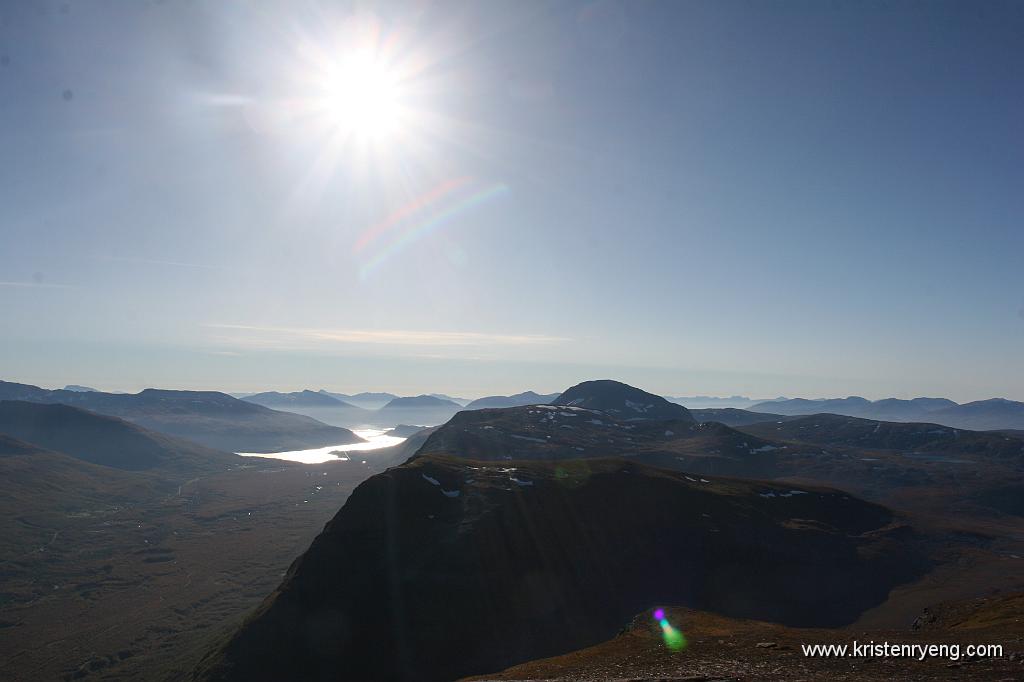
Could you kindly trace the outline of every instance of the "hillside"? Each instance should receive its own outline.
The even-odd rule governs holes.
[[[154,471],[188,473],[219,471],[241,464],[244,460],[236,455],[218,451],[184,440],[153,432],[119,419],[60,404],[44,404],[19,401],[0,401],[0,433],[45,449],[59,452],[91,464],[131,471]]]
[[[601,411],[620,419],[674,419],[688,421],[694,421],[688,409],[661,397],[623,383],[611,380],[597,380],[583,382],[568,389],[550,403],[554,405],[569,406]]]
[[[823,414],[806,417],[792,418],[783,421],[751,424],[741,427],[742,431],[759,437],[824,445],[852,447],[873,450],[892,450],[919,457],[933,456],[950,458],[963,455],[972,455],[985,458],[990,461],[1000,459],[1018,463],[1024,468],[1024,439],[1001,434],[977,432],[946,427],[936,424],[875,421],[829,414]]]
[[[362,441],[347,429],[327,425],[309,417],[275,410],[234,398],[223,393],[206,391],[176,391],[148,389],[136,394],[116,394],[97,392],[52,391],[29,385],[0,382],[0,400],[18,400],[51,404],[66,404],[99,413],[121,418],[154,431],[191,440],[211,448],[234,452],[268,452],[303,449]]]
[[[493,461],[518,459],[531,460],[563,460],[614,456],[639,457],[648,462],[671,466],[680,449],[688,449],[680,442],[692,440],[699,444],[695,449],[724,456],[750,457],[750,451],[768,443],[718,424],[699,425],[689,419],[649,420],[621,420],[601,411],[569,406],[536,405],[521,407],[462,411],[436,430],[422,447],[421,454],[446,455]]]
[[[181,473],[164,467],[131,471],[99,465],[0,435],[0,577],[3,585],[0,614],[0,680],[185,680],[213,632],[236,625],[240,615],[252,609],[279,583],[290,562],[306,548],[356,485],[378,469],[338,462],[314,466],[226,455],[241,465]],[[141,428],[98,414],[96,419],[145,433]],[[79,410],[61,405],[29,405],[47,411]]]
[[[419,456],[412,462],[378,475],[361,484],[305,554],[295,561],[281,585],[231,638],[202,662],[200,680],[352,679],[375,680],[446,680],[592,644],[609,638],[635,613],[657,603],[671,603],[802,626],[840,626],[883,599],[893,586],[917,577],[926,567],[909,529],[899,526],[887,510],[836,491],[728,480],[699,480],[617,459],[589,460],[585,465],[532,462],[507,465]]]
[[[1024,609],[1024,593],[989,598],[953,601],[933,605],[919,618],[924,627],[864,632],[854,630],[796,629],[761,621],[737,619],[691,609],[670,607],[661,609],[665,619],[684,632],[689,644],[677,652],[667,647],[653,608],[639,614],[614,638],[597,645],[555,657],[528,662],[498,673],[471,678],[475,680],[559,680],[563,682],[589,682],[612,679],[625,680],[846,680],[852,682],[963,680],[1020,680],[1019,643],[1024,632],[1024,622],[1019,617]],[[849,646],[853,640],[924,646],[938,642],[959,648],[959,657],[933,656],[920,660],[915,656],[893,656],[805,657],[802,647],[806,644]],[[967,658],[966,647],[970,644],[998,644],[1003,646],[1004,656]]]
[[[700,408],[696,409],[690,408],[691,415],[697,420],[701,422],[713,421],[732,426],[736,426],[771,421],[775,421],[793,418],[782,415],[763,412],[754,412],[744,409],[723,407],[721,408]]]

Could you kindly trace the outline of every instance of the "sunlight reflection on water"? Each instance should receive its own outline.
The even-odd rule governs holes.
[[[403,442],[405,438],[386,435],[388,431],[380,429],[357,429],[353,432],[368,442],[360,443],[330,446],[312,449],[271,453],[249,453],[241,452],[236,454],[243,456],[270,458],[310,464],[317,464],[332,461],[356,461],[347,453],[374,450],[395,445]]]

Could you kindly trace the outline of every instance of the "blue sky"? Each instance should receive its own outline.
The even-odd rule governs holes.
[[[1024,8],[1014,3],[822,2],[452,3],[86,2],[9,3],[0,18],[0,376],[46,386],[80,383],[130,391],[150,386],[238,391],[311,388],[475,395],[526,390],[555,391],[587,378],[618,378],[667,395],[944,396],[965,400],[1001,396],[1024,400],[1024,283],[1020,272],[1024,241]],[[369,45],[402,107],[401,121],[386,133],[339,130],[336,109],[322,106],[330,65]]]

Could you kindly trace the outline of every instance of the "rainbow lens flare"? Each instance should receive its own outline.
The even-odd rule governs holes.
[[[667,647],[673,651],[679,651],[685,648],[687,644],[687,640],[681,631],[672,626],[666,617],[664,609],[660,608],[654,610],[653,615],[661,628],[664,642]]]

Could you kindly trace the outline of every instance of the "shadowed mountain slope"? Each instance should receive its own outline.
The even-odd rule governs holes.
[[[294,562],[282,584],[225,644],[203,661],[198,678],[206,680],[446,680],[592,644],[612,636],[634,613],[657,603],[673,603],[796,625],[841,625],[882,600],[893,586],[921,574],[926,564],[915,548],[912,531],[895,523],[886,509],[835,491],[730,480],[699,480],[617,459],[506,465],[420,456],[363,482],[306,553]]]
[[[0,433],[45,449],[62,453],[92,464],[132,471],[158,470],[168,472],[220,471],[245,461],[238,456],[215,450],[184,440],[149,431],[120,419],[61,404],[44,404],[19,401],[0,401]]]

